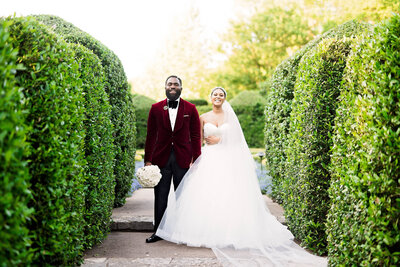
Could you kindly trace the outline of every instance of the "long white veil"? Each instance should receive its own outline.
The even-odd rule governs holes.
[[[223,247],[212,247],[213,251],[221,263],[225,266],[327,266],[327,259],[310,254],[294,242],[292,234],[274,218],[269,218],[265,220],[265,216],[259,213],[259,217],[246,219],[251,220],[259,220],[266,223],[263,229],[253,229],[260,232],[255,235],[260,237],[259,240],[254,239],[251,245],[245,245],[240,242]],[[229,103],[225,101],[222,107],[225,115],[225,123],[229,125],[229,129],[222,138],[220,143],[223,149],[227,151],[227,155],[231,155],[232,166],[239,166],[244,169],[239,173],[244,173],[248,175],[240,177],[243,189],[243,194],[250,194],[259,195],[258,200],[259,203],[248,203],[248,205],[262,205],[267,216],[273,217],[263,199],[259,187],[255,163],[244,137],[243,132],[238,119],[234,111]],[[261,231],[271,234],[267,239]],[[244,198],[251,196],[244,196],[242,201],[246,202]],[[251,187],[251,189],[246,190],[247,187]],[[254,225],[250,222],[248,223]]]

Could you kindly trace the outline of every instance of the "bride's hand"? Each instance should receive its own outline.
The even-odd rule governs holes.
[[[206,144],[211,145],[213,145],[219,143],[220,139],[220,137],[214,136],[209,136],[205,138],[205,140]]]

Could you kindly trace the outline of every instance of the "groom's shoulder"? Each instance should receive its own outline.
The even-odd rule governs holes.
[[[153,107],[157,108],[163,106],[165,101],[166,100],[162,100],[156,103],[152,104],[152,108]]]

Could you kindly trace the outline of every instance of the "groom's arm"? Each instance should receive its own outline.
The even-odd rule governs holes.
[[[197,110],[195,106],[193,106],[193,109],[191,119],[190,132],[192,148],[192,162],[193,162],[200,156],[201,152],[201,127],[199,115]]]
[[[147,133],[145,145],[145,152],[144,159],[145,165],[151,165],[152,160],[152,156],[154,149],[156,138],[157,129],[155,128],[157,127],[156,122],[154,108],[154,106],[152,106],[149,112],[148,120],[147,125]]]

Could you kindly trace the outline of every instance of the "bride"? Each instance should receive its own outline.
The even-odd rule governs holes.
[[[258,182],[255,164],[244,137],[237,117],[226,99],[227,94],[224,88],[219,87],[212,89],[211,98],[213,110],[200,116],[202,139],[206,143],[202,150],[202,154],[194,163],[184,177],[176,191],[175,196],[171,193],[168,205],[157,231],[156,235],[166,240],[176,243],[191,246],[212,248],[222,264],[232,266],[326,266],[326,259],[307,253],[293,241],[293,236],[269,211],[262,196]]]

